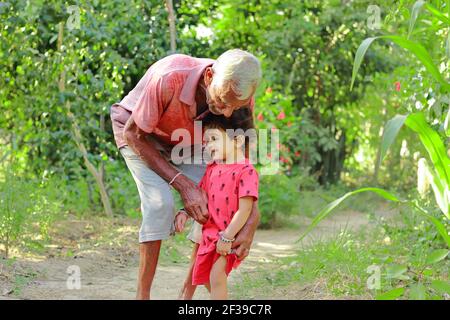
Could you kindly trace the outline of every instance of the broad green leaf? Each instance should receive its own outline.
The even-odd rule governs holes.
[[[405,290],[404,288],[396,288],[384,293],[377,296],[376,295],[376,300],[394,300],[402,296]]]
[[[436,218],[430,214],[424,209],[420,207],[417,203],[413,203],[413,205],[417,208],[419,213],[420,213],[429,219],[435,226],[438,232],[442,237],[446,243],[449,248],[450,248],[450,237],[446,228],[443,223]]]
[[[352,90],[356,76],[361,65],[363,59],[368,49],[372,42],[378,38],[379,37],[372,37],[364,40],[359,47],[356,52],[353,66],[351,83],[350,90]]]
[[[440,249],[432,252],[427,258],[426,263],[429,264],[433,264],[438,262],[446,258],[448,255],[450,251],[447,249]]]
[[[426,49],[420,44],[409,40],[403,37],[394,35],[390,36],[386,36],[372,37],[364,40],[357,50],[355,57],[352,74],[352,78],[351,83],[350,90],[352,90],[356,75],[361,65],[363,58],[372,42],[377,39],[384,39],[389,40],[393,42],[403,48],[414,54],[436,81],[438,81],[446,91],[450,91],[450,84],[446,82],[444,78],[440,72],[438,68],[434,63],[430,55]]]
[[[437,280],[433,280],[431,283],[431,287],[435,290],[442,294],[444,294],[445,293],[450,295],[450,283],[447,281]]]
[[[382,189],[378,188],[372,188],[363,188],[352,191],[347,193],[343,196],[333,201],[326,206],[321,210],[320,210],[311,223],[297,241],[301,241],[317,224],[325,218],[339,205],[347,198],[356,194],[369,191],[374,192],[386,199],[392,201],[398,202],[402,201],[394,195]]]
[[[409,128],[418,133],[421,141],[428,153],[433,165],[430,169],[433,177],[432,181],[433,188],[438,205],[447,218],[450,218],[449,209],[449,197],[450,175],[450,160],[447,154],[446,149],[438,133],[429,126],[423,113],[419,112],[419,113],[410,114],[406,119],[405,123]]]
[[[426,3],[425,6],[426,9],[437,18],[441,21],[450,26],[450,19],[446,16],[444,14],[431,4],[430,3]]]
[[[407,271],[407,267],[403,265],[391,265],[386,268],[386,274],[387,278],[395,279],[399,279],[403,280],[404,279],[403,274]]]
[[[449,137],[450,137],[450,106],[446,116],[444,123],[444,131],[446,136]],[[448,56],[450,60],[450,52]],[[450,31],[449,33],[449,40],[450,38]]]
[[[398,133],[403,125],[407,117],[408,116],[402,115],[396,115],[396,116],[387,122],[384,130],[382,139],[381,144],[381,148],[380,157],[378,163],[378,165],[380,165],[382,160],[383,160],[386,155],[387,151],[392,144],[398,134]]]
[[[448,25],[450,25],[450,19],[435,7],[429,3],[425,3],[427,2],[420,0],[415,2],[413,6],[408,30],[408,40],[412,32],[415,24],[421,9],[422,9],[423,5],[425,9],[438,19]]]
[[[409,39],[420,11],[422,7],[425,3],[425,1],[421,0],[418,1],[417,0],[413,6],[410,20],[409,24],[408,35],[408,39]]]
[[[409,298],[412,300],[426,300],[427,296],[427,292],[425,287],[423,284],[417,283],[419,284],[415,284],[410,287],[410,293]]]

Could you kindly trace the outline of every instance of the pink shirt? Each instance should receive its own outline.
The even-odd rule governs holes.
[[[111,117],[116,144],[120,148],[126,145],[123,135],[123,129],[126,122],[132,113],[137,126],[144,131],[153,134],[166,150],[181,141],[171,141],[171,136],[174,130],[181,128],[186,129],[194,138],[194,121],[202,119],[209,110],[198,116],[195,98],[198,83],[206,68],[212,65],[216,60],[204,58],[197,58],[182,54],[173,54],[162,59],[153,64],[134,88],[118,103],[111,106]],[[254,99],[253,97],[249,106],[253,111]],[[184,144],[189,145],[195,142],[184,141]]]
[[[256,202],[258,195],[258,174],[253,165],[246,159],[245,163],[237,164],[221,164],[213,163],[208,165],[205,173],[199,184],[200,187],[206,191],[208,198],[208,204],[209,220],[203,225],[202,238],[198,253],[199,255],[208,253],[216,250],[216,244],[219,237],[217,232],[225,230],[231,221],[239,206],[239,198],[247,196],[252,196]]]

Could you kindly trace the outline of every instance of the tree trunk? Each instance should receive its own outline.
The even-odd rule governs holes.
[[[65,105],[68,118],[72,121],[72,131],[73,137],[77,146],[79,150],[82,154],[85,164],[88,170],[93,176],[98,185],[103,206],[105,212],[107,216],[113,216],[113,212],[111,206],[109,197],[107,193],[101,172],[101,170],[99,170],[89,161],[88,154],[87,150],[83,142],[82,143],[83,139],[78,124],[77,120],[71,111],[71,106],[70,101],[66,101]],[[57,46],[58,44],[58,51],[61,51],[63,37],[64,23],[60,23],[59,30]],[[65,89],[65,73],[64,70],[61,74],[59,81],[59,91],[64,93]]]
[[[174,53],[176,52],[176,32],[175,19],[175,15],[173,7],[173,1],[171,0],[166,0],[166,5],[168,12],[169,27],[170,33],[170,42],[171,52]]]

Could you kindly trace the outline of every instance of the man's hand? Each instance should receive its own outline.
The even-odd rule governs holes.
[[[259,212],[257,202],[254,201],[252,211],[249,218],[244,226],[237,235],[235,240],[232,245],[232,248],[235,248],[235,252],[239,260],[241,260],[248,256],[255,232],[257,227],[259,223]]]
[[[206,192],[200,188],[188,178],[181,174],[175,181],[172,185],[176,188],[180,195],[184,205],[184,208],[189,215],[194,219],[201,224],[206,223],[208,219],[207,198]]]
[[[124,137],[127,143],[141,159],[147,163],[147,165],[163,179],[168,182],[172,180],[179,172],[162,156],[160,151],[156,149],[155,145],[150,141],[146,139],[147,133],[140,129],[135,123],[132,114],[124,127]],[[183,175],[179,175],[171,185],[179,192],[185,207],[187,213],[197,221],[202,224],[206,222],[208,217],[207,202],[207,197],[205,192],[201,189],[190,179]]]

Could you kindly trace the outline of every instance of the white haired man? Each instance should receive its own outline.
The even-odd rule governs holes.
[[[170,156],[173,146],[181,142],[193,151],[202,149],[194,147],[197,142],[193,139],[187,142],[174,139],[172,134],[178,129],[186,130],[194,137],[194,122],[201,119],[209,112],[227,117],[251,117],[254,103],[253,95],[261,79],[261,68],[258,59],[248,52],[236,48],[225,52],[216,60],[192,57],[180,54],[176,54],[165,57],[151,66],[132,91],[119,103],[114,104],[111,108],[111,117],[116,143],[136,183],[141,202],[142,222],[139,233],[140,259],[137,293],[136,299],[149,299],[160,251],[161,241],[167,239],[174,231],[174,218],[176,212],[170,186],[179,193],[187,213],[201,225],[208,220],[207,199],[205,193],[197,186],[206,168],[205,164],[182,163],[177,165],[171,162]],[[253,238],[259,219],[259,212],[255,203],[248,222],[237,236],[234,245],[238,257],[243,258],[248,255]],[[197,244],[201,236],[201,228],[195,223],[188,237]],[[195,288],[191,287],[183,297],[190,298]]]

